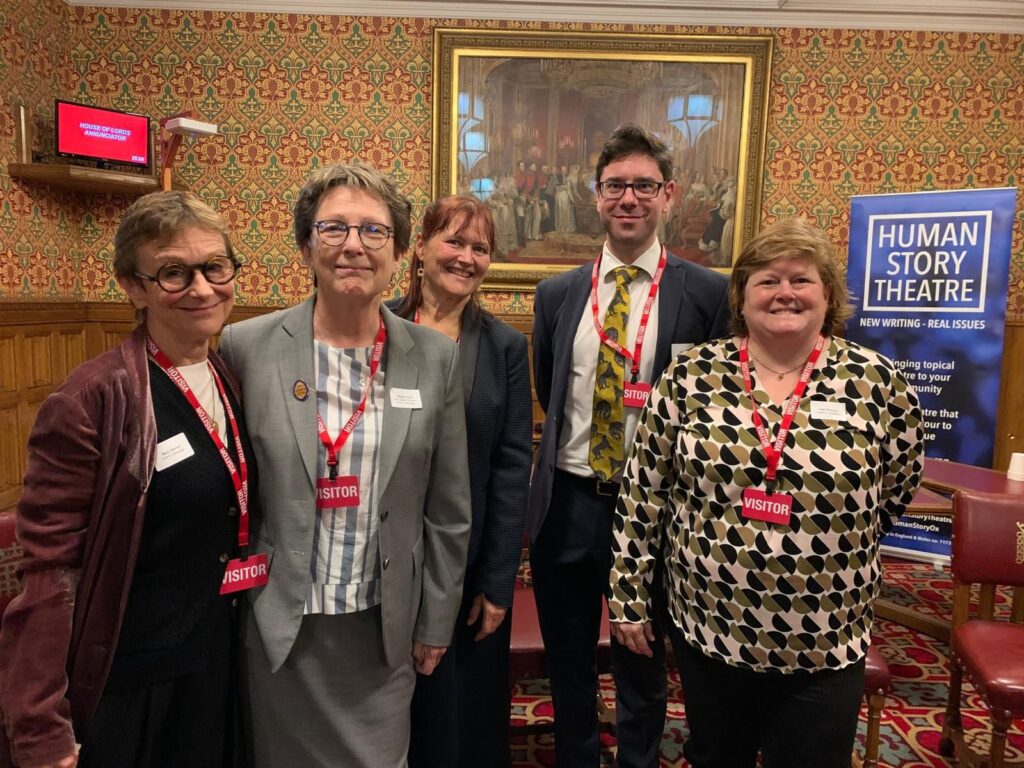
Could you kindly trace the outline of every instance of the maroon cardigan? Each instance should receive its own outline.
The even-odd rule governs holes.
[[[72,753],[95,711],[109,673],[133,575],[143,523],[146,490],[153,472],[157,435],[149,384],[145,325],[140,325],[123,343],[78,367],[40,407],[28,444],[29,456],[17,518],[17,534],[25,555],[18,568],[24,591],[6,608],[0,630],[0,710],[11,753],[0,747],[0,767],[13,757],[15,765],[29,768],[58,760]],[[238,384],[221,359],[211,351],[210,359],[237,396]]]

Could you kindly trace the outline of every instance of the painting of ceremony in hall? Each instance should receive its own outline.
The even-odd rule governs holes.
[[[565,267],[589,261],[600,250],[604,234],[596,209],[594,169],[602,146],[617,125],[630,121],[653,131],[672,149],[677,189],[658,236],[676,256],[711,267],[729,268],[750,231],[743,218],[759,188],[762,104],[752,98],[752,57],[689,53],[623,53],[618,46],[606,53],[581,52],[578,39],[520,39],[502,50],[459,50],[453,55],[458,64],[446,73],[450,82],[450,112],[441,111],[441,161],[434,166],[447,174],[440,191],[473,194],[490,206],[498,229],[495,268]]]

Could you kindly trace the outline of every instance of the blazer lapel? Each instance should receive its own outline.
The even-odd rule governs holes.
[[[282,323],[282,329],[285,336],[277,349],[279,377],[286,411],[301,457],[312,487],[316,486],[318,448],[316,423],[317,409],[316,383],[314,379],[313,356],[313,330],[312,317],[315,298],[311,298],[292,310]],[[305,399],[299,399],[296,392],[304,383],[306,391]]]
[[[559,306],[556,326],[559,330],[558,337],[555,341],[554,357],[552,363],[552,398],[548,410],[562,415],[567,392],[569,375],[572,362],[573,346],[578,326],[584,312],[590,313],[589,299],[591,290],[591,265],[589,264],[575,272],[573,284],[567,289],[565,301]]]
[[[677,268],[673,261],[673,257],[669,255],[669,260],[659,288],[658,300],[658,335],[655,349],[654,368],[656,380],[670,362],[671,348],[678,324],[679,313],[683,310],[683,287],[685,276],[682,270]]]
[[[400,319],[382,305],[381,311],[388,334],[384,365],[385,375],[385,399],[380,452],[379,489],[386,489],[393,473],[406,438],[413,409],[393,407],[391,400],[391,391],[396,388],[417,389],[419,371],[410,354],[415,344]]]
[[[465,403],[469,403],[473,389],[481,336],[480,323],[473,312],[473,317],[465,317],[460,330],[461,336],[459,346],[459,358],[462,375],[463,394]]]

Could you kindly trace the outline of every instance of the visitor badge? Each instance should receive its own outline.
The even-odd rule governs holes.
[[[224,595],[266,585],[269,578],[269,565],[266,553],[258,553],[245,558],[234,559],[228,562],[226,568],[219,594]]]
[[[623,402],[625,407],[636,408],[642,408],[646,403],[651,390],[651,385],[643,382],[625,383],[624,388]]]
[[[156,450],[155,471],[162,471],[194,455],[194,451],[186,436],[183,432],[158,443]]]
[[[743,493],[743,499],[742,514],[744,518],[762,521],[774,524],[788,525],[792,506],[792,496],[782,493],[774,493],[770,494],[755,488],[746,488]]]
[[[843,403],[836,402],[811,400],[810,404],[811,418],[817,420],[825,420],[834,421],[845,420],[847,416],[847,412]]]
[[[333,478],[318,478],[316,488],[316,509],[329,509],[359,506],[359,482],[356,476],[349,475]]]
[[[390,402],[391,406],[395,408],[416,409],[422,409],[422,404],[421,395],[419,389],[407,389],[394,387],[389,390]]]

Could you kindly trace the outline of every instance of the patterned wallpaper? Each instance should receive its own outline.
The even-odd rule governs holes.
[[[239,279],[239,303],[282,307],[303,298],[311,288],[289,232],[291,201],[309,170],[317,164],[357,158],[389,171],[421,210],[430,195],[431,88],[432,34],[435,25],[546,29],[550,24],[281,14],[131,10],[65,6],[60,0],[0,0],[0,206],[0,299],[116,301],[123,298],[109,274],[112,235],[127,199],[116,195],[57,192],[9,178],[7,164],[13,156],[13,124],[9,104],[19,101],[48,114],[54,95],[159,116],[190,108],[220,127],[220,135],[186,144],[178,166],[179,180],[221,210],[231,225],[238,250],[250,260]],[[765,170],[762,221],[799,213],[813,217],[830,232],[842,253],[848,241],[849,197],[855,194],[1020,184],[1024,174],[1024,37],[1017,35],[877,31],[570,24],[562,27],[578,31],[774,34],[776,41]],[[1009,318],[1024,321],[1024,211],[1016,219]],[[495,310],[529,313],[531,295],[504,291],[486,297]]]

